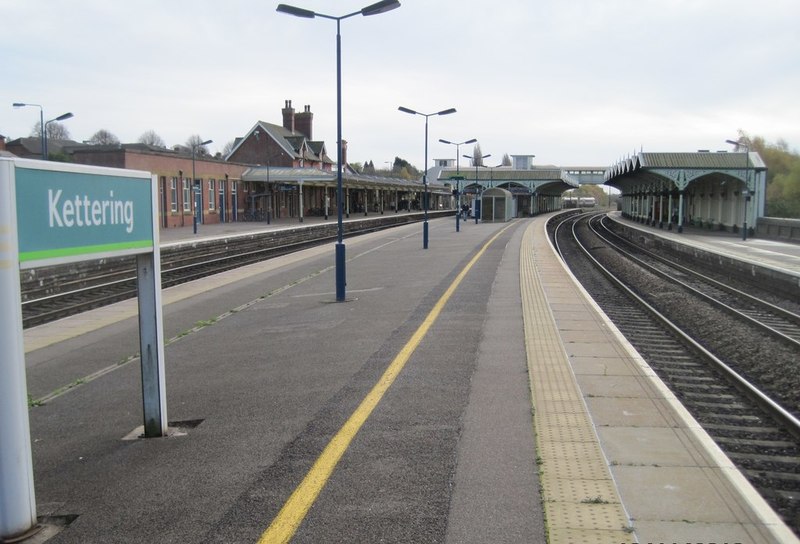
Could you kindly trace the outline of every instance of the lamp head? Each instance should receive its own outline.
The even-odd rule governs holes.
[[[368,16],[375,15],[387,12],[400,7],[400,2],[397,0],[383,0],[381,1],[366,7],[361,10],[361,14],[364,16]]]
[[[63,114],[54,119],[56,121],[61,121],[69,119],[75,116],[73,114],[72,112],[68,112],[68,113]]]
[[[13,107],[16,108],[18,108],[26,106],[26,104],[24,103],[13,103]]]
[[[408,108],[401,106],[398,109],[399,111],[415,115],[417,112]]]
[[[439,142],[447,144],[451,144],[454,145],[453,142],[451,142],[447,140],[443,139],[439,139]]]
[[[463,143],[465,144],[469,144],[476,143],[477,141],[477,139],[473,139],[475,138],[468,140]]]
[[[451,108],[449,109],[440,111],[435,115],[446,115],[454,113],[456,113],[456,109],[455,108]]]
[[[279,4],[275,11],[303,18],[315,18],[316,14],[314,11],[309,10],[296,7],[284,4]]]

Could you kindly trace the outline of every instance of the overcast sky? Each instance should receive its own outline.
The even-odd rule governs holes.
[[[343,72],[343,134],[351,163],[372,160],[377,168],[399,156],[420,168],[424,161],[425,118],[398,112],[398,105],[429,114],[455,106],[457,114],[429,118],[429,158],[456,158],[456,148],[439,143],[438,138],[459,142],[477,137],[489,164],[498,164],[504,154],[536,154],[535,163],[565,166],[607,166],[636,151],[685,151],[731,149],[723,141],[736,138],[738,129],[774,142],[782,137],[794,151],[800,147],[800,1],[794,0],[589,0],[402,0],[400,9],[372,17],[357,16],[341,21]],[[105,0],[0,0],[0,133],[10,138],[28,136],[39,117],[38,108],[12,108],[12,102],[41,103],[47,120],[71,110],[76,117],[65,122],[74,140],[86,140],[102,128],[131,143],[152,128],[170,145],[184,143],[192,133],[213,141],[212,153],[250,129],[258,119],[280,125],[283,102],[289,98],[298,112],[308,103],[314,115],[314,140],[325,140],[330,157],[336,158],[336,22],[325,19],[302,19],[275,12],[277,0],[139,0],[130,3]],[[290,4],[336,16],[358,11],[371,0],[291,0]],[[461,146],[461,154],[472,154],[472,146]]]

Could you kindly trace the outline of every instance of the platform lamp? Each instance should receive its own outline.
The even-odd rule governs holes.
[[[742,238],[743,242],[747,240],[747,210],[750,200],[750,194],[748,182],[749,180],[749,145],[739,140],[740,141],[726,140],[726,143],[737,146],[737,148],[742,147],[745,149],[745,187],[743,194],[745,200],[743,221]]]
[[[486,158],[491,157],[491,154],[482,155],[478,161],[474,156],[464,154],[463,157],[473,160],[475,168],[475,173],[476,195],[476,202],[479,202],[478,197],[477,189],[478,183],[478,172],[479,162]],[[477,205],[474,211],[475,219],[475,223],[478,224],[479,220]]]
[[[366,16],[381,14],[400,7],[400,2],[396,0],[384,0],[343,16],[331,16],[284,4],[279,4],[276,11],[303,18],[312,18],[319,17],[336,21],[337,32],[336,39],[337,73],[337,240],[335,251],[336,302],[345,302],[346,273],[345,268],[345,246],[343,242],[343,229],[342,206],[343,201],[342,174],[342,121],[341,78],[341,37],[340,26],[341,20],[360,14]]]
[[[191,144],[192,172],[192,182],[194,189],[194,193],[195,211],[193,215],[193,233],[197,235],[198,225],[198,214],[202,214],[202,200],[201,196],[202,192],[202,187],[197,182],[195,174],[195,163],[196,149],[209,144],[213,142],[213,140],[206,140],[206,141]]]
[[[74,117],[73,113],[69,112],[57,117],[53,119],[46,121],[43,127],[44,156],[44,160],[49,160],[48,138],[47,135],[47,127],[50,123],[63,121]]]
[[[429,196],[428,191],[427,175],[428,163],[428,118],[432,116],[446,115],[456,113],[456,108],[451,108],[433,113],[426,114],[401,106],[397,109],[402,112],[414,115],[420,115],[425,117],[425,136],[424,159],[425,163],[423,169],[424,200],[423,205],[424,212],[423,231],[423,249],[428,249],[428,200]]]
[[[461,196],[460,185],[460,176],[459,159],[460,161],[459,149],[460,145],[476,143],[477,139],[472,139],[458,143],[449,141],[444,139],[439,139],[439,142],[450,145],[455,145],[457,150],[456,154],[457,164],[456,192],[457,200],[456,227],[456,232],[460,231]]]
[[[40,131],[41,129],[40,142],[42,160],[46,160],[46,149],[44,123],[43,107],[39,104],[25,103],[21,103],[17,102],[12,104],[14,108],[30,107],[38,107],[40,110]]]

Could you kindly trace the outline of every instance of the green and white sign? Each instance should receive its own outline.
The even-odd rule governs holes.
[[[157,220],[157,186],[154,176],[145,172],[0,157],[0,431],[0,542],[31,532],[37,522],[28,403],[20,286],[20,268],[75,262],[109,256],[136,255],[136,260],[144,437],[167,436],[167,423],[160,257]]]
[[[20,265],[24,268],[46,264],[57,264],[92,258],[126,255],[152,251],[154,241],[152,179],[149,173],[122,170],[118,173],[110,169],[85,168],[74,166],[69,171],[48,169],[32,167],[18,167],[15,171],[16,202]]]

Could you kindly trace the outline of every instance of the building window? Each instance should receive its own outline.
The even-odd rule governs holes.
[[[215,191],[215,179],[208,179],[208,210],[215,210],[215,202],[216,198]]]
[[[183,202],[183,212],[191,212],[191,204],[192,200],[190,180],[186,178],[182,178]]]
[[[170,208],[171,212],[176,213],[178,210],[178,202],[177,183],[178,177],[172,177],[170,187]]]

